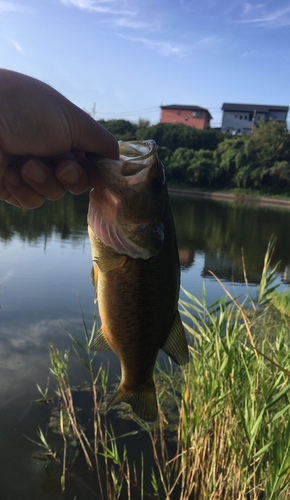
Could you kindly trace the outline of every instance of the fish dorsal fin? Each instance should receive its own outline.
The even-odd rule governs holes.
[[[164,352],[169,356],[179,365],[183,365],[187,364],[189,360],[188,347],[185,333],[184,328],[182,324],[179,312],[178,310],[175,315],[173,323],[171,329],[167,338],[163,346],[161,347]]]
[[[133,411],[137,416],[143,420],[148,422],[152,422],[156,420],[158,414],[158,410],[156,398],[155,386],[153,380],[151,383],[143,385],[138,387],[134,390],[124,390],[120,385],[118,389],[113,398],[107,407],[107,410],[113,406],[114,404],[124,402],[131,405]]]
[[[107,257],[100,257],[94,258],[94,262],[98,267],[101,272],[107,272],[112,270],[118,268],[122,267],[126,260],[126,256],[122,255],[119,256],[106,258]]]
[[[92,343],[90,347],[91,350],[96,351],[110,351],[112,350],[104,335],[102,328],[103,327],[101,327],[98,332],[97,336],[96,337]]]

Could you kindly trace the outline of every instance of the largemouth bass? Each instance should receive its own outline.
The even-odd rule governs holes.
[[[164,167],[158,159],[154,141],[136,141],[129,143],[120,142],[120,161],[102,159],[91,153],[86,154],[102,181],[99,187],[91,191],[88,215],[88,228],[92,251],[93,267],[92,276],[102,325],[91,347],[94,350],[111,350],[118,355],[121,365],[122,375],[120,385],[108,408],[119,401],[129,403],[136,414],[145,421],[154,421],[158,415],[153,372],[159,349],[163,349],[177,364],[182,365],[188,363],[188,348],[184,330],[177,307],[180,287],[180,266],[174,225],[170,207],[165,178]]]

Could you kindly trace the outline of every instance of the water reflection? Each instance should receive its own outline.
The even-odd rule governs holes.
[[[59,497],[59,482],[57,478],[57,488],[46,491],[41,490],[45,477],[44,468],[34,461],[35,445],[24,438],[23,434],[37,440],[36,431],[39,425],[45,430],[47,422],[47,414],[44,409],[35,406],[32,401],[40,397],[35,383],[45,388],[49,365],[48,344],[52,343],[63,352],[69,346],[70,341],[60,322],[78,339],[82,341],[83,331],[76,291],[80,297],[88,328],[91,327],[94,310],[94,291],[90,280],[91,254],[86,222],[88,197],[88,193],[78,197],[69,195],[57,202],[47,202],[39,209],[25,212],[0,202],[0,299],[0,421],[5,432],[0,433],[0,482],[1,498],[10,499],[46,498],[52,500]],[[271,236],[276,235],[277,241],[273,262],[281,261],[280,278],[290,283],[290,246],[289,235],[290,211],[219,203],[211,201],[171,197],[171,201],[177,234],[182,272],[182,284],[190,292],[197,296],[201,294],[203,277],[205,278],[208,301],[212,302],[225,293],[209,274],[210,269],[239,295],[244,286],[241,247],[244,251],[248,280],[253,286],[259,282],[265,253]],[[86,371],[71,351],[70,368],[71,383],[76,385],[86,379]],[[120,368],[118,360],[113,353],[98,354],[96,358],[96,372],[101,361],[110,359],[110,382],[116,382]],[[144,449],[144,443],[140,443],[137,450]]]
[[[288,229],[290,221],[290,211],[285,209],[277,209],[237,204],[230,204],[217,202],[210,200],[198,200],[171,196],[171,203],[176,229],[182,270],[188,270],[193,266],[196,252],[202,252],[206,255],[203,276],[208,276],[208,269],[212,270],[222,279],[228,280],[243,281],[243,269],[241,255],[241,247],[244,251],[245,261],[249,282],[258,283],[260,274],[263,264],[263,258],[270,238],[273,234],[277,239],[273,262],[281,261],[280,269],[286,281],[289,282],[290,256],[290,234]],[[39,209],[26,212],[0,202],[0,241],[7,244],[17,235],[20,240],[35,244],[41,240],[44,249],[49,239],[56,235],[62,240],[78,241],[87,239],[86,219],[88,203],[88,193],[78,197],[67,194],[63,199],[57,202],[47,202]]]
[[[61,239],[70,239],[75,240],[80,238],[86,231],[86,221],[88,205],[88,192],[80,196],[72,196],[68,192],[64,198],[56,202],[52,202],[46,201],[43,206],[35,210],[24,211],[4,203],[0,201],[0,240],[11,241],[16,234],[24,241],[34,242],[43,236],[45,242],[52,237],[53,232],[59,235]]]
[[[202,252],[205,256],[204,268],[201,274],[205,277],[209,276],[208,270],[212,270],[219,278],[228,281],[244,282],[243,268],[241,250],[243,248],[248,279],[250,283],[259,283],[264,257],[271,235],[277,238],[275,251],[273,257],[273,263],[280,261],[280,271],[289,283],[290,245],[290,234],[288,229],[290,221],[290,211],[245,205],[223,203],[207,200],[194,200],[175,197],[171,197],[171,202],[177,234],[182,269],[189,269],[193,265],[196,252]]]

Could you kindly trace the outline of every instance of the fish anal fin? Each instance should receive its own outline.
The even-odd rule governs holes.
[[[101,327],[98,332],[97,336],[96,337],[92,343],[90,347],[91,350],[96,351],[110,351],[112,350],[104,335],[102,328],[103,327]]]
[[[123,266],[126,261],[126,256],[122,255],[118,256],[105,258],[107,257],[98,257],[94,259],[94,264],[98,267],[101,272],[107,272]]]
[[[173,361],[180,365],[184,365],[188,363],[189,359],[188,346],[184,329],[180,316],[179,311],[177,311],[175,315],[173,323],[171,329],[167,338],[165,342],[161,348],[167,355],[171,357]]]
[[[124,390],[121,385],[119,387],[113,398],[107,407],[107,410],[113,406],[114,404],[124,402],[131,405],[133,411],[138,417],[147,422],[152,422],[156,420],[158,414],[158,410],[156,398],[155,386],[153,380],[151,383],[138,387],[134,390]]]

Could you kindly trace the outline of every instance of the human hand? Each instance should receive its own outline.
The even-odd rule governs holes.
[[[90,151],[114,159],[119,159],[118,145],[117,140],[86,113],[69,101],[55,90],[44,83],[19,73],[0,69],[0,199],[21,208],[36,208],[43,204],[45,198],[52,200],[60,199],[67,190],[74,194],[79,194],[85,191],[89,186],[98,182],[84,153]]]

